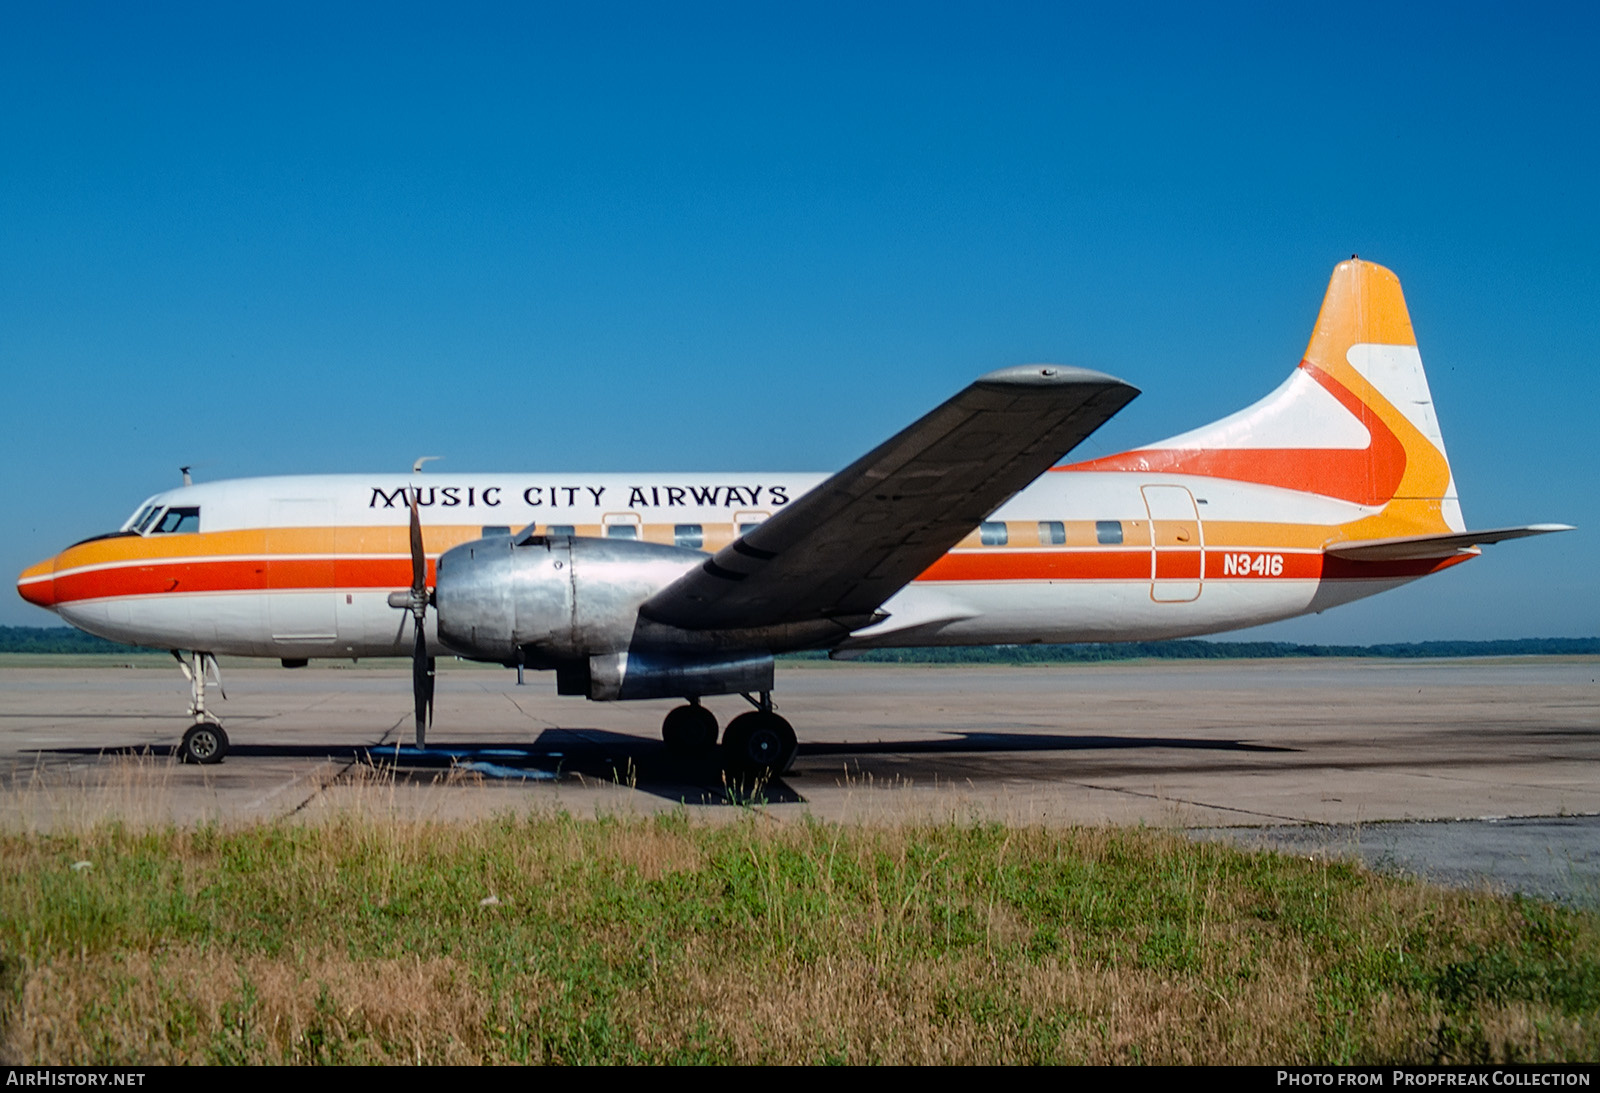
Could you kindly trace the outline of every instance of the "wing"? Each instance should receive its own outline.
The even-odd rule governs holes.
[[[1434,534],[1386,539],[1344,542],[1325,547],[1326,553],[1342,558],[1363,561],[1416,559],[1446,557],[1469,550],[1476,546],[1520,538],[1575,529],[1571,526],[1559,524],[1539,524],[1522,527],[1503,528],[1461,533]]]
[[[756,627],[829,618],[860,626],[886,600],[973,530],[983,519],[1056,462],[1136,396],[1137,389],[1105,374],[1070,367],[1029,365],[992,372],[806,494],[647,601],[641,611],[653,621],[692,630]]]

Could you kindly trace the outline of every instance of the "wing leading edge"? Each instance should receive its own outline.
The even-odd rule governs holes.
[[[989,373],[652,597],[641,609],[649,620],[689,630],[737,629],[832,619],[852,627],[865,624],[881,604],[961,540],[988,515],[1068,453],[1137,395],[1138,389],[1103,373],[1063,366],[1029,365]]]

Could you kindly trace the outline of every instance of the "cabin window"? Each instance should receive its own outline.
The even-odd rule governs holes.
[[[702,549],[704,541],[703,528],[701,524],[676,524],[674,528],[674,542],[677,547],[695,549]]]
[[[166,510],[150,530],[152,534],[162,534],[195,533],[199,531],[199,517],[200,509],[196,507],[173,507]]]
[[[634,540],[639,538],[639,530],[638,525],[630,523],[616,523],[607,525],[605,529],[605,536],[610,538]]]
[[[740,522],[737,526],[739,535],[742,536],[748,534],[760,525],[763,521],[748,521]]]
[[[1064,523],[1060,521],[1039,521],[1038,526],[1039,541],[1043,545],[1061,545],[1065,543],[1065,534]]]
[[[483,526],[481,529],[481,538],[487,538],[508,535],[512,532],[510,526]]]
[[[1096,536],[1098,544],[1113,545],[1119,545],[1123,543],[1123,531],[1121,522],[1114,520],[1101,520],[1096,522]]]
[[[551,536],[575,536],[575,526],[571,525],[566,525],[552,524],[546,526],[546,535]]]
[[[983,546],[1005,546],[1008,541],[1008,533],[1006,523],[998,521],[984,521],[980,526],[980,541]]]

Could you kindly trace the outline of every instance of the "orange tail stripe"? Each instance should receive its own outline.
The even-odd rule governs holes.
[[[1327,496],[1365,505],[1383,505],[1394,497],[1408,462],[1402,440],[1342,384],[1307,360],[1299,365],[1367,427],[1372,439],[1367,449],[1146,449],[1060,467],[1055,471],[1119,471],[1195,475],[1256,483]]]

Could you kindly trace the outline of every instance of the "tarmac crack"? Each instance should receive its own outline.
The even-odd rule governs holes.
[[[509,703],[513,705],[523,717],[547,729],[559,728],[558,723],[529,713],[516,699],[508,694],[503,695]]]
[[[331,775],[316,779],[312,792],[280,818],[286,819],[300,813],[313,801],[353,768],[357,762],[357,753],[353,753],[346,761],[335,769]],[[391,736],[395,737],[397,758],[400,739],[395,735],[408,718],[403,716],[381,734],[377,742],[369,746],[369,752],[383,747],[389,740]]]
[[[1214,804],[1195,800],[1139,791],[1125,788],[1079,782],[1073,782],[1080,787],[1109,792],[1126,794],[1152,800],[1188,805],[1194,807],[1241,814],[1279,820],[1297,824],[1316,826],[1328,826],[1322,822],[1311,820],[1305,818]]]

